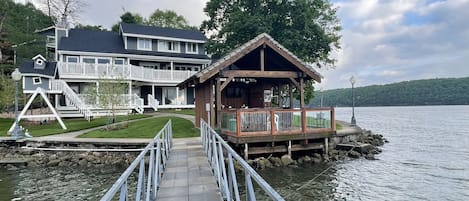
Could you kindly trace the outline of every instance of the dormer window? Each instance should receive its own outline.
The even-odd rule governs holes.
[[[198,52],[198,45],[197,43],[193,43],[187,42],[186,45],[186,53],[197,54]]]
[[[159,40],[158,43],[158,50],[164,52],[180,52],[180,48],[179,42],[175,41]]]
[[[152,49],[152,43],[151,39],[142,38],[138,38],[138,42],[137,40],[138,45],[137,49],[140,50],[144,50],[151,51]]]
[[[34,63],[34,69],[43,69],[45,68],[46,62],[45,58],[40,55],[36,55],[38,56],[33,57]]]
[[[42,84],[42,82],[41,77],[33,77],[32,80],[33,80],[33,84],[36,85]]]
[[[44,61],[40,59],[37,59],[36,62],[37,65],[41,65],[41,67],[44,63]]]

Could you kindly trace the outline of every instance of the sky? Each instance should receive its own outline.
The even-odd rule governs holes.
[[[332,57],[338,60],[334,68],[317,69],[324,77],[323,82],[314,87],[326,89],[346,88],[351,86],[349,80],[352,75],[357,78],[356,86],[377,85],[410,80],[421,79],[457,77],[469,77],[469,0],[332,0],[333,5],[337,8],[342,27],[341,36],[341,49],[334,51]],[[100,25],[109,28],[119,20],[119,16],[126,12],[140,13],[144,17],[148,17],[155,9],[170,9],[185,17],[191,25],[198,26],[206,17],[203,11],[207,0],[85,0],[88,4],[79,15],[81,24]]]

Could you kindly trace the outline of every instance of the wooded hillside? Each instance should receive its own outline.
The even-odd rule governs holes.
[[[396,106],[431,105],[469,105],[469,77],[465,78],[453,78],[435,79],[408,81],[384,85],[377,85],[355,88],[355,106]],[[350,88],[348,89],[342,89],[328,90],[323,92],[323,106],[352,106],[352,92]],[[321,92],[316,91],[314,100],[309,106],[320,106]]]
[[[52,20],[47,16],[37,9],[31,3],[23,4],[14,3],[13,0],[0,0],[0,67],[3,71],[6,67],[10,71],[13,67],[14,50],[16,50],[17,60],[17,64],[21,63],[21,61],[28,60],[37,54],[45,54],[45,38],[33,32],[36,30],[42,29],[53,25]],[[12,45],[24,43],[24,42],[29,43],[12,49]],[[37,40],[34,42],[30,41]]]

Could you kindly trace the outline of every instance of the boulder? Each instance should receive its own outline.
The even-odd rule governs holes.
[[[303,162],[308,163],[310,163],[312,161],[311,157],[306,155],[305,157],[304,155]]]
[[[88,162],[87,161],[86,159],[82,159],[77,163],[81,166],[86,166]]]
[[[270,161],[273,165],[273,166],[278,167],[282,166],[282,162],[280,158],[276,157],[272,157],[269,159]]]
[[[356,151],[350,151],[348,154],[349,157],[354,158],[358,158],[362,155],[358,152]]]
[[[372,160],[376,160],[374,156],[374,154],[370,154],[372,153],[368,154],[365,156],[365,159]]]
[[[50,160],[47,164],[47,166],[52,167],[57,166],[60,162],[60,160],[56,159],[54,160]]]
[[[294,160],[292,160],[292,158],[288,155],[283,155],[281,158],[281,162],[283,166],[287,166],[291,164],[294,164]]]

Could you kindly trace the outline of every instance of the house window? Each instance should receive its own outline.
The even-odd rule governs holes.
[[[114,64],[117,65],[124,65],[124,59],[119,58],[115,58],[117,59],[114,59]]]
[[[198,44],[196,43],[188,43],[190,42],[186,43],[186,53],[198,53]]]
[[[41,77],[33,77],[32,80],[33,80],[33,84],[36,85],[42,84],[42,82]]]
[[[158,43],[158,49],[159,51],[168,52],[180,52],[179,43],[180,42],[173,41],[169,41],[159,40]]]
[[[95,64],[96,63],[96,59],[94,58],[83,58],[82,61],[83,63],[90,64]]]
[[[70,63],[78,63],[78,57],[76,56],[67,56],[66,59],[67,62]]]
[[[110,59],[104,58],[98,58],[97,62],[98,60],[98,64],[110,64]]]
[[[138,42],[137,40],[138,45],[137,49],[140,50],[152,50],[151,41],[151,39],[139,38],[138,37]]]

